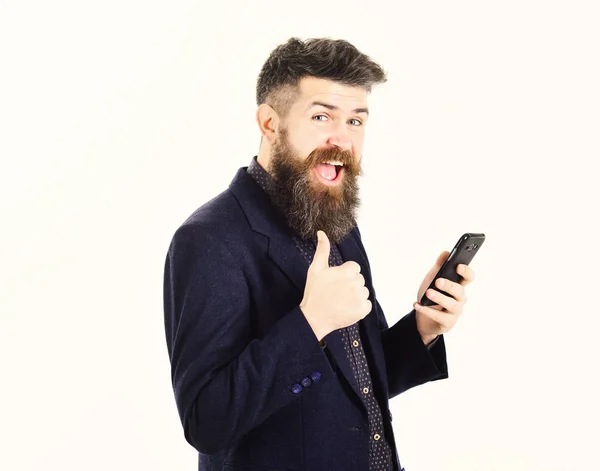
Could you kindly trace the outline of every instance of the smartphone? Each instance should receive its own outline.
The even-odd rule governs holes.
[[[440,269],[430,284],[428,289],[434,289],[442,294],[449,295],[435,286],[435,281],[439,278],[444,278],[458,283],[463,279],[456,271],[458,264],[468,265],[474,257],[485,240],[485,235],[481,233],[464,233],[459,239]],[[433,306],[438,304],[431,300],[424,294],[420,302],[421,305],[428,306]]]

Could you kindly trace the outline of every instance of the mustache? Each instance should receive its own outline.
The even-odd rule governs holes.
[[[312,151],[305,160],[305,170],[310,170],[320,163],[325,163],[329,161],[337,161],[343,164],[346,172],[352,175],[357,176],[362,175],[362,168],[360,162],[350,150],[342,150],[336,147],[332,147],[328,148],[318,148]]]

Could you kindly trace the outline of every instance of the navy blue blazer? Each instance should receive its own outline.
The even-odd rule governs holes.
[[[319,343],[299,307],[303,295],[308,267],[292,239],[292,234],[281,214],[274,209],[268,197],[243,167],[239,169],[229,188],[196,210],[174,234],[166,258],[164,282],[164,305],[166,338],[172,369],[172,381],[177,406],[186,439],[199,453],[199,470],[214,471],[320,471],[368,469],[369,437],[367,413],[345,354],[339,330],[325,336],[325,348]],[[361,336],[370,367],[374,392],[382,411],[385,435],[392,449],[395,470],[399,467],[389,408],[389,399],[417,385],[447,377],[446,353],[443,336],[429,351],[417,331],[414,310],[389,328],[373,287],[369,262],[357,227],[338,244],[344,261],[352,260],[360,264],[373,307],[372,312],[359,322]]]

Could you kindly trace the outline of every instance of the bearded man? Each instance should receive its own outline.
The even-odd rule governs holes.
[[[227,189],[195,211],[175,232],[166,259],[164,285],[165,328],[175,396],[186,440],[199,452],[199,471],[264,471],[401,470],[392,427],[388,400],[413,387],[448,376],[443,334],[454,325],[465,303],[465,286],[475,278],[470,267],[458,266],[461,283],[441,279],[438,286],[444,293],[427,290],[436,305],[430,307],[417,304],[391,328],[376,297],[368,259],[356,221],[365,126],[369,117],[367,98],[374,86],[387,80],[382,68],[347,41],[328,39],[291,39],[271,52],[258,77],[256,121],[262,137],[259,151],[247,167],[240,168]],[[420,299],[449,252],[442,252],[417,291]]]

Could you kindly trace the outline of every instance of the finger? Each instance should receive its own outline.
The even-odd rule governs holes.
[[[315,254],[312,262],[310,266],[311,269],[319,271],[329,267],[330,242],[326,234],[322,231],[318,231],[317,234],[318,239]]]
[[[429,271],[426,276],[426,278],[431,279],[437,274],[447,257],[448,257],[449,253],[448,251],[444,251],[438,256],[434,265]]]
[[[353,281],[360,287],[366,286],[366,282],[363,275],[359,273],[360,274],[355,274],[353,277]]]
[[[366,286],[366,283],[364,278],[362,274],[358,273],[360,274],[355,274],[351,276],[346,276],[346,278],[345,282],[349,284],[346,286],[348,286],[355,290],[358,290]],[[338,267],[333,267],[336,268],[340,268]],[[347,271],[346,274],[348,273]]]
[[[456,270],[459,275],[463,278],[460,283],[463,286],[465,286],[472,282],[475,278],[475,274],[473,270],[467,265],[461,264],[459,264]]]
[[[464,287],[465,286],[460,284],[444,278],[440,278],[435,282],[435,286],[439,289],[450,295],[459,302],[466,303],[466,295]]]
[[[433,289],[428,289],[426,292],[426,296],[431,300],[440,306],[444,309],[449,313],[456,315],[460,315],[462,311],[463,304],[451,297],[437,291]]]
[[[442,331],[446,331],[449,330],[453,323],[452,314],[431,308],[432,307],[424,306],[415,302],[413,307],[417,312],[421,313],[440,325]]]
[[[364,303],[364,309],[365,315],[363,318],[370,313],[371,313],[373,308],[372,305],[371,301],[367,299]]]
[[[348,261],[343,264],[337,268],[346,272],[348,276],[353,276],[357,274],[360,274],[361,270],[361,265],[354,261]]]

